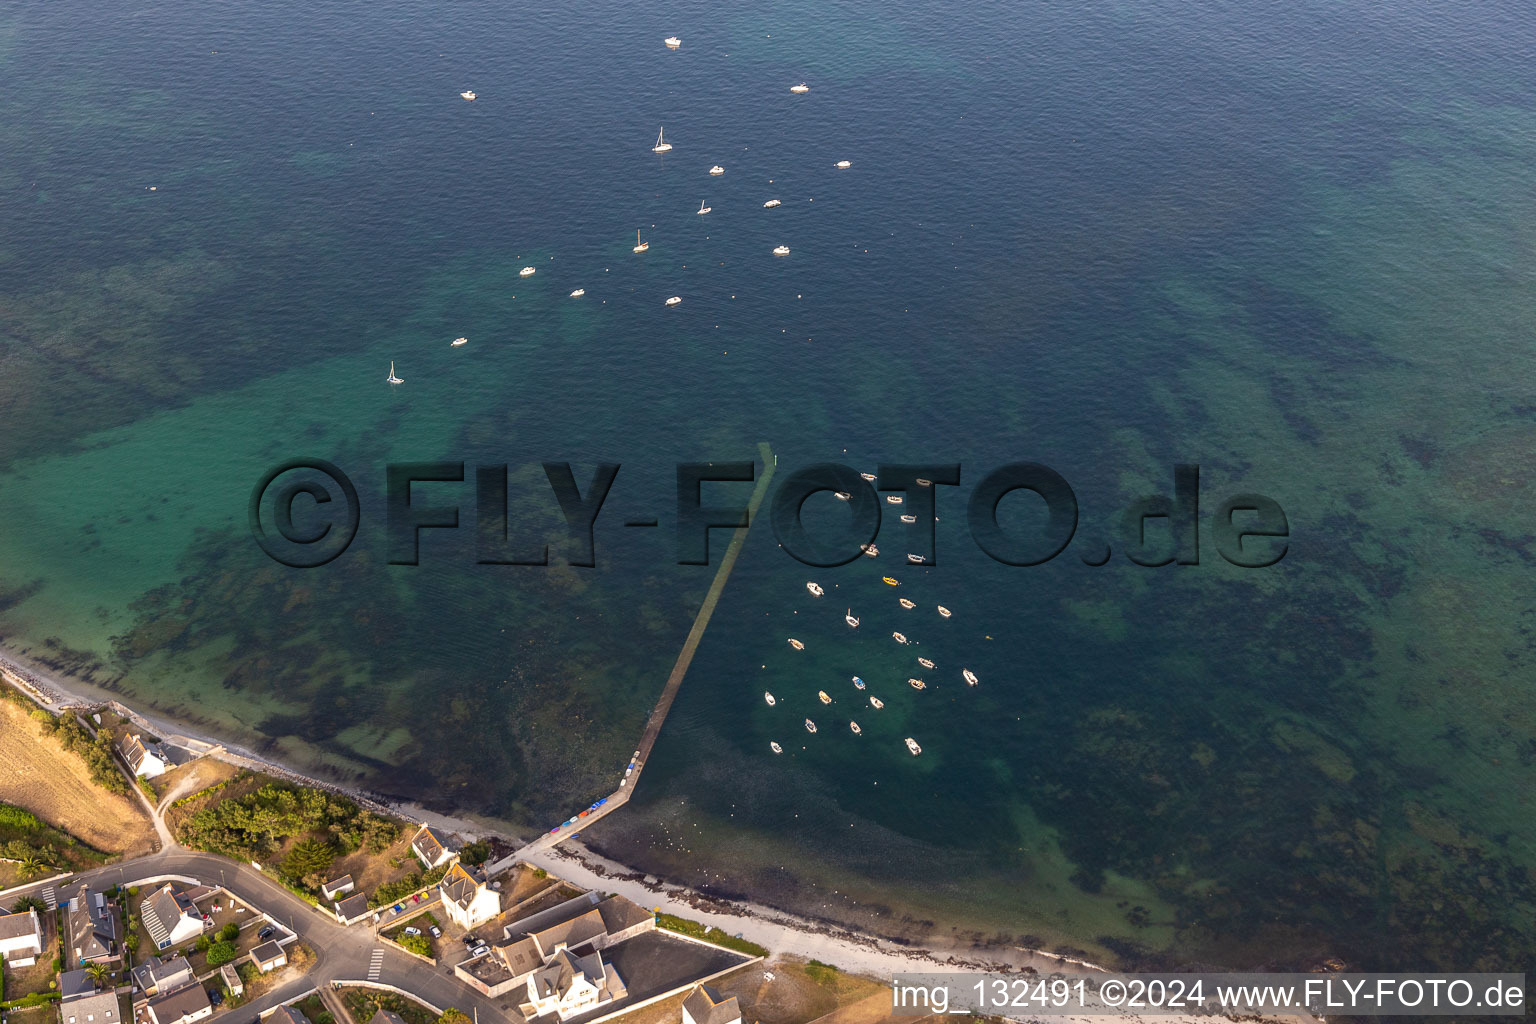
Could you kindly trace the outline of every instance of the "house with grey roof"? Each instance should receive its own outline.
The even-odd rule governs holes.
[[[335,903],[334,910],[337,920],[345,926],[367,918],[372,912],[368,905],[367,897],[361,893],[356,893]]]
[[[119,927],[116,912],[108,905],[103,892],[91,892],[87,884],[82,883],[74,897],[69,901],[66,917],[66,930],[68,946],[78,966],[96,962],[113,962],[121,959]]]
[[[394,1012],[380,1008],[375,1014],[366,1024],[405,1024],[404,1019]]]
[[[184,957],[176,957],[163,961],[157,956],[152,955],[143,963],[133,968],[131,974],[134,983],[146,997],[152,997],[175,990],[193,982],[196,978],[189,961]]]
[[[439,882],[438,887],[442,905],[451,920],[467,931],[497,916],[501,910],[500,893],[490,887],[480,870],[468,868],[461,863],[455,863]]]
[[[682,1024],[741,1024],[741,1015],[737,998],[733,996],[726,998],[710,986],[696,985],[682,1003]]]
[[[325,899],[334,899],[340,894],[354,891],[355,885],[351,874],[345,874],[321,885],[321,892]]]
[[[141,921],[158,951],[198,937],[204,930],[203,916],[186,893],[179,891],[169,882],[142,900],[140,907]]]
[[[283,1005],[276,1008],[261,1020],[266,1024],[309,1024],[307,1018],[300,1012],[287,1005]]]
[[[148,1000],[146,1008],[150,1024],[189,1024],[212,1014],[213,1008],[206,991],[201,984],[192,984]]]
[[[84,969],[74,969],[61,972],[59,980],[59,990],[62,1003],[97,993],[97,986]]]
[[[654,915],[621,895],[603,899],[598,893],[590,892],[547,910],[513,922],[504,929],[507,941],[496,945],[487,953],[454,966],[456,975],[476,990],[493,998],[526,985],[530,979],[553,964],[558,952],[569,949],[583,956],[612,946],[656,927]],[[624,987],[616,973],[610,983],[606,967],[600,971],[594,967],[587,973],[610,990]],[[574,975],[571,983],[581,988]]]
[[[137,777],[153,778],[163,774],[174,765],[170,756],[158,742],[145,743],[140,734],[127,734],[119,738],[116,746],[119,754]]]
[[[59,1005],[59,1016],[60,1024],[124,1024],[118,998],[114,990],[84,996],[68,1001],[62,1001]]]
[[[260,944],[252,949],[250,956],[260,972],[265,973],[287,964],[286,951],[277,941],[273,940]]]
[[[433,827],[423,825],[411,842],[411,847],[415,855],[427,869],[436,868],[447,862],[457,853],[457,848],[449,835]]]
[[[547,964],[528,978],[525,984],[525,1001],[519,1005],[519,1011],[528,1019],[551,1014],[564,1021],[625,997],[628,991],[613,966],[603,962],[601,954],[595,951],[579,956],[567,948],[562,948],[552,956]]]
[[[13,967],[31,966],[42,951],[43,936],[41,920],[33,907],[23,912],[0,913],[0,955]]]

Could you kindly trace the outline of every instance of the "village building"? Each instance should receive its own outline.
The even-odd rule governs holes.
[[[500,893],[492,888],[479,870],[466,868],[462,863],[455,863],[438,885],[442,905],[449,918],[460,927],[469,930],[497,916],[501,909]]]
[[[41,920],[33,907],[21,912],[0,914],[0,954],[9,966],[18,968],[33,965],[37,956],[42,953],[43,935]]]
[[[354,881],[349,873],[321,885],[321,892],[324,898],[334,900],[338,895],[354,891]]]
[[[250,956],[260,972],[265,973],[280,967],[286,966],[287,962],[286,951],[277,941],[268,941],[252,949]]]
[[[685,999],[682,1006],[682,1024],[741,1024],[740,1008],[736,997],[725,998],[711,986],[696,985]]]
[[[141,901],[140,910],[141,921],[158,951],[199,937],[204,930],[203,916],[186,893],[178,891],[169,882]]]
[[[344,925],[349,925],[366,918],[372,913],[366,896],[361,893],[356,893],[342,900],[336,902],[334,906],[334,912],[338,922]]]
[[[229,994],[233,996],[241,996],[244,991],[244,986],[237,972],[232,964],[225,964],[220,967],[220,977]]]
[[[90,891],[88,885],[82,884],[74,897],[69,901],[66,917],[67,944],[78,966],[99,962],[114,962],[121,959],[120,940],[117,916],[107,903],[103,893]]]
[[[291,1006],[285,1005],[276,1008],[263,1018],[263,1024],[309,1024],[308,1018]]]
[[[123,1024],[122,1016],[116,991],[108,991],[82,996],[66,1002],[61,1002],[59,1008],[60,1024]]]
[[[568,1014],[587,994],[597,1001],[585,1008],[615,999],[624,985],[608,964],[590,962],[589,955],[656,928],[653,914],[621,895],[604,899],[593,891],[550,909],[512,923],[505,930],[506,939],[487,953],[455,965],[455,974],[476,990],[493,998],[520,988],[534,1007],[548,1005],[558,1014],[562,1005]],[[564,964],[564,972],[546,973],[533,991],[528,989],[529,982],[549,967]],[[575,954],[575,959],[555,957],[565,949]]]
[[[133,968],[131,974],[134,983],[148,998],[173,991],[195,981],[196,977],[187,958],[179,956],[163,961],[157,956],[152,955],[143,963]]]
[[[412,840],[411,847],[414,854],[428,870],[438,867],[448,862],[457,852],[450,837],[441,831],[430,826],[423,826]]]
[[[125,762],[137,777],[152,778],[162,775],[175,765],[160,743],[145,744],[140,734],[132,734],[121,737],[117,744],[117,750]]]
[[[207,993],[201,984],[192,984],[148,1000],[146,1009],[149,1021],[153,1024],[189,1024],[213,1014],[213,1007]]]

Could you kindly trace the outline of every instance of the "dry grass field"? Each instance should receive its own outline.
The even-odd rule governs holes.
[[[13,700],[0,700],[0,800],[29,810],[44,821],[67,832],[98,850],[113,853],[139,853],[151,850],[155,833],[150,821],[138,803],[131,798],[108,793],[91,782],[87,768],[77,756],[64,750],[56,740],[44,734],[43,726],[30,718],[26,709]]]

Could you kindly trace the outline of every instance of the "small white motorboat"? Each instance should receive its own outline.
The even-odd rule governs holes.
[[[390,367],[390,372],[386,380],[389,384],[399,384],[404,382],[403,378],[400,378],[396,375],[393,360]]]
[[[937,609],[940,615],[945,618],[951,617],[952,613],[947,607],[938,604]]]
[[[871,706],[878,710],[879,709],[883,709],[884,705],[882,701],[877,697],[871,696],[870,701]]]
[[[788,644],[797,650],[804,650],[805,646],[802,642],[794,638],[788,638]]]
[[[665,306],[672,307],[678,305],[683,301],[680,296],[673,296],[665,299]]]
[[[914,564],[923,564],[925,560],[924,556],[918,554],[908,553],[907,558],[908,562]]]
[[[681,45],[681,41],[679,37],[674,36],[670,36],[664,39],[664,45],[671,49],[678,49]]]
[[[916,516],[911,514],[904,514],[899,517],[901,522],[908,524],[915,524],[916,520]]]
[[[724,174],[724,168],[719,165],[713,165],[709,171],[709,175],[718,176]]]
[[[865,555],[872,558],[878,557],[879,551],[877,545],[870,543],[862,546]]]
[[[807,731],[814,734],[817,730],[815,723],[810,719],[806,717],[804,724]]]
[[[905,739],[905,743],[910,752],[915,756],[921,753],[922,749],[913,738],[909,737]]]
[[[974,686],[978,684],[979,680],[975,673],[968,669],[963,669],[962,674],[964,679],[969,685]]]
[[[906,644],[909,642],[907,637],[903,633],[896,631],[892,633],[893,638],[899,643]]]
[[[451,343],[451,347],[458,347],[468,343],[467,337],[461,337],[454,339]]]
[[[910,610],[914,608],[916,603],[906,598],[899,598],[899,604],[905,609]]]
[[[926,688],[926,684],[925,681],[919,678],[909,678],[908,681],[909,685],[916,690],[922,690]]]
[[[886,500],[888,504],[899,505],[903,503],[903,498],[899,495],[887,495]]]
[[[850,627],[857,628],[860,623],[860,618],[852,616],[850,608],[845,615],[845,621]]]
[[[519,272],[520,277],[528,277],[532,276],[536,273],[536,269],[531,266],[524,266]]]
[[[657,142],[653,147],[653,152],[660,153],[668,152],[673,148],[671,144],[666,142],[663,137],[663,132],[659,129]]]
[[[935,663],[931,660],[923,657],[918,657],[918,661],[920,665],[927,669],[932,669],[935,667]]]
[[[767,705],[771,707],[776,705],[776,699],[772,693],[765,691],[764,698]]]
[[[856,721],[850,721],[850,730],[856,735],[862,735],[862,730]]]
[[[847,169],[851,166],[851,162],[847,160],[840,160],[835,165],[836,168],[841,169]]]
[[[770,749],[776,754],[783,754],[783,748],[775,741],[770,741]]]
[[[632,251],[636,253],[641,253],[647,251],[650,244],[641,240],[641,233],[639,229],[637,229],[637,244],[633,247]]]
[[[808,85],[802,82],[789,88],[791,92],[797,94],[802,94],[810,92]]]
[[[570,297],[578,298],[585,295],[585,288],[579,288],[570,292]]]
[[[837,491],[839,492],[835,492],[835,496],[838,500],[847,501],[851,499],[851,493],[849,492]]]
[[[869,473],[861,473],[860,476],[867,481],[872,482],[876,481],[877,477],[873,474]]]
[[[822,587],[813,581],[807,581],[806,586],[807,590],[814,596],[819,597],[824,595],[824,591]]]
[[[818,699],[825,705],[829,705],[832,701],[831,697],[823,690],[818,691]]]
[[[477,97],[475,91],[467,90],[460,93],[460,96],[467,101],[474,101]]]
[[[772,250],[773,254],[780,257],[790,255],[791,249],[786,245],[779,245]]]
[[[707,214],[712,211],[712,207],[706,206],[703,200],[701,200],[701,205],[696,214],[701,215]]]
[[[860,690],[865,690],[866,685],[862,678],[857,676],[852,677],[852,681],[855,687]]]
[[[924,478],[916,478],[915,482],[918,486],[925,487],[931,487],[932,481]]]
[[[773,208],[781,205],[781,201],[777,199],[771,199],[763,204],[764,208]]]

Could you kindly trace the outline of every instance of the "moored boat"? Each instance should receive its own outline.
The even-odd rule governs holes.
[[[917,660],[920,665],[925,668],[930,670],[934,668],[936,664],[931,660],[920,656]]]
[[[783,754],[783,748],[775,741],[770,741],[770,749],[776,754]]]
[[[838,491],[833,493],[837,499],[845,502],[851,499],[851,492]]]
[[[858,690],[863,690],[867,687],[861,677],[855,676],[852,679],[853,684]]]
[[[925,556],[918,554],[908,553],[907,557],[907,561],[912,564],[923,564],[925,561]]]
[[[671,49],[678,49],[681,45],[681,41],[679,37],[674,36],[670,36],[664,39],[664,45]]]
[[[887,495],[886,499],[887,503],[896,505],[903,504],[903,498],[899,495]]]
[[[807,581],[806,586],[807,590],[813,595],[818,597],[823,596],[824,592],[823,588],[820,585],[813,581]]]
[[[851,167],[851,161],[845,159],[837,162],[834,166],[838,169],[846,169]]]
[[[860,623],[860,618],[851,615],[851,609],[848,609],[845,615],[845,621],[850,627],[857,628]]]
[[[860,545],[865,555],[872,558],[878,557],[879,551],[877,545],[871,543]]]
[[[531,266],[524,266],[519,272],[520,277],[528,277],[532,276],[536,273],[536,269]]]
[[[884,705],[878,697],[870,696],[870,705],[876,709],[883,709]]]
[[[790,254],[791,250],[789,246],[785,245],[780,245],[771,250],[775,256],[786,256]]]
[[[912,524],[916,523],[916,516],[911,514],[903,514],[899,517],[900,521],[906,524]]]
[[[937,610],[941,616],[947,618],[951,617],[952,613],[949,609],[942,605],[938,605]]]
[[[657,143],[653,147],[653,152],[662,153],[669,151],[673,148],[670,143],[664,142],[663,133],[659,129]]]
[[[862,735],[862,730],[856,721],[850,721],[850,730],[856,735]]]
[[[778,207],[782,202],[778,199],[771,199],[763,204],[763,208],[771,208]]]
[[[724,174],[724,168],[719,165],[714,165],[709,169],[709,174],[713,176],[718,176]]]
[[[909,737],[905,739],[905,743],[910,752],[915,756],[921,753],[922,749],[913,738]]]
[[[773,694],[770,692],[765,691],[764,698],[767,705],[771,707],[776,705],[777,701]]]
[[[922,690],[926,688],[926,684],[925,681],[919,678],[909,678],[908,681],[909,685],[916,690]]]
[[[887,577],[882,577],[883,581],[888,585],[893,586],[900,586],[899,581],[894,578],[886,576]]]
[[[831,698],[823,689],[818,692],[818,698],[823,704],[828,705],[832,702]]]
[[[458,347],[468,343],[467,337],[460,337],[455,339],[451,343],[451,347]]]
[[[975,673],[968,669],[963,669],[962,673],[963,677],[968,684],[974,686],[978,684],[979,680]]]
[[[817,730],[815,723],[810,719],[806,717],[804,724],[807,731],[814,734]]]
[[[471,90],[467,90],[460,93],[460,96],[467,101],[474,101],[476,98],[476,93]]]
[[[797,639],[789,637],[788,642],[794,649],[799,650],[805,649],[805,645]]]
[[[810,92],[808,85],[803,82],[789,88],[791,92],[797,94],[802,94]]]
[[[578,288],[570,292],[570,297],[577,298],[584,296],[586,292],[584,288]]]
[[[893,638],[898,642],[902,644],[908,644],[908,638],[902,633],[898,631],[894,631],[892,634]]]
[[[899,604],[905,609],[910,610],[916,607],[914,602],[906,598],[899,599]]]

